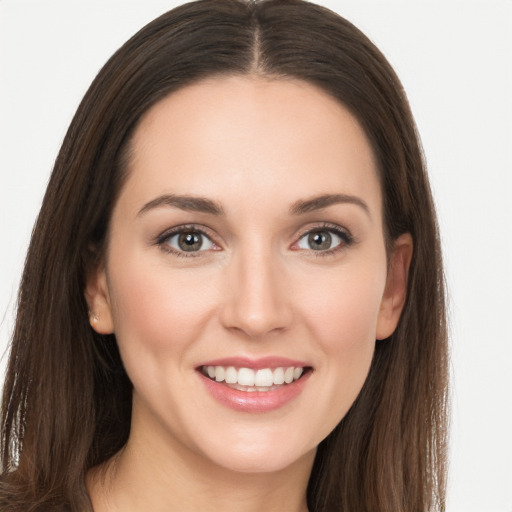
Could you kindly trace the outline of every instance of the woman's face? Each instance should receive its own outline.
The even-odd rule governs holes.
[[[171,453],[242,472],[274,471],[314,456],[315,449],[345,415],[365,382],[374,351],[375,339],[388,337],[395,327],[403,302],[408,252],[398,247],[388,274],[382,218],[382,200],[376,164],[368,142],[356,119],[338,102],[311,85],[299,81],[226,76],[201,82],[170,95],[146,113],[135,133],[127,179],[112,215],[106,262],[90,280],[86,292],[91,309],[100,317],[94,327],[100,332],[115,332],[126,370],[133,384],[133,415],[131,436],[167,455]]]

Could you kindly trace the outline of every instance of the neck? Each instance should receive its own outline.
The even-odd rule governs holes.
[[[155,441],[156,436],[148,437],[132,432],[126,447],[113,458],[90,472],[88,476],[88,486],[95,512],[135,512],[151,510],[155,512],[183,512],[218,509],[224,512],[275,512],[285,510],[289,512],[307,512],[306,491],[315,453],[308,452],[288,467],[273,472],[242,473],[222,467],[191,451],[181,444],[170,445]]]

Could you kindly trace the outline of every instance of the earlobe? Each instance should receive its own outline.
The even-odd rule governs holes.
[[[89,311],[89,320],[92,328],[99,334],[112,334],[114,330],[106,272],[102,266],[89,274],[84,292]]]
[[[390,336],[395,330],[405,303],[406,297],[410,263],[412,258],[413,250],[413,243],[411,234],[407,233],[402,235],[395,240],[393,251],[390,259],[386,284],[380,308],[377,324],[376,339],[382,340]]]

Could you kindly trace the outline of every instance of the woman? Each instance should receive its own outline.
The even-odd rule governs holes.
[[[442,270],[434,210],[414,125],[402,88],[390,66],[369,40],[349,23],[325,9],[296,0],[254,2],[224,0],[189,3],[158,18],[129,40],[102,69],[80,105],[59,154],[31,243],[20,292],[18,315],[3,394],[1,510],[202,510],[221,507],[227,510],[394,511],[440,510],[444,507],[446,416],[446,343]]]

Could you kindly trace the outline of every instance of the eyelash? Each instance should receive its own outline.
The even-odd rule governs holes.
[[[341,243],[331,249],[319,250],[297,248],[293,250],[310,252],[315,257],[327,257],[353,245],[356,241],[349,231],[333,224],[327,223],[322,223],[321,225],[310,228],[299,234],[297,241],[291,245],[295,246],[306,237],[314,233],[320,233],[327,232],[335,235],[341,239]],[[193,224],[175,227],[162,233],[156,238],[155,242],[164,252],[172,254],[179,257],[200,257],[209,250],[189,251],[191,252],[177,250],[169,246],[168,242],[174,236],[189,232],[199,234],[206,238],[216,247],[215,251],[219,249],[212,236],[203,227]]]
[[[207,239],[216,247],[218,247],[207,230],[197,225],[192,224],[188,225],[184,225],[173,228],[164,232],[156,238],[155,243],[157,245],[165,252],[180,257],[200,257],[205,251],[189,251],[191,252],[177,250],[169,246],[168,242],[174,236],[189,232],[199,234]]]
[[[322,233],[327,232],[335,235],[341,239],[340,244],[330,249],[316,251],[312,249],[309,250],[298,248],[294,250],[305,250],[315,257],[327,257],[336,254],[336,253],[353,245],[356,241],[352,234],[346,229],[334,224],[327,223],[323,223],[320,225],[306,230],[300,234],[297,241],[293,245],[295,246],[306,237],[315,233]]]

